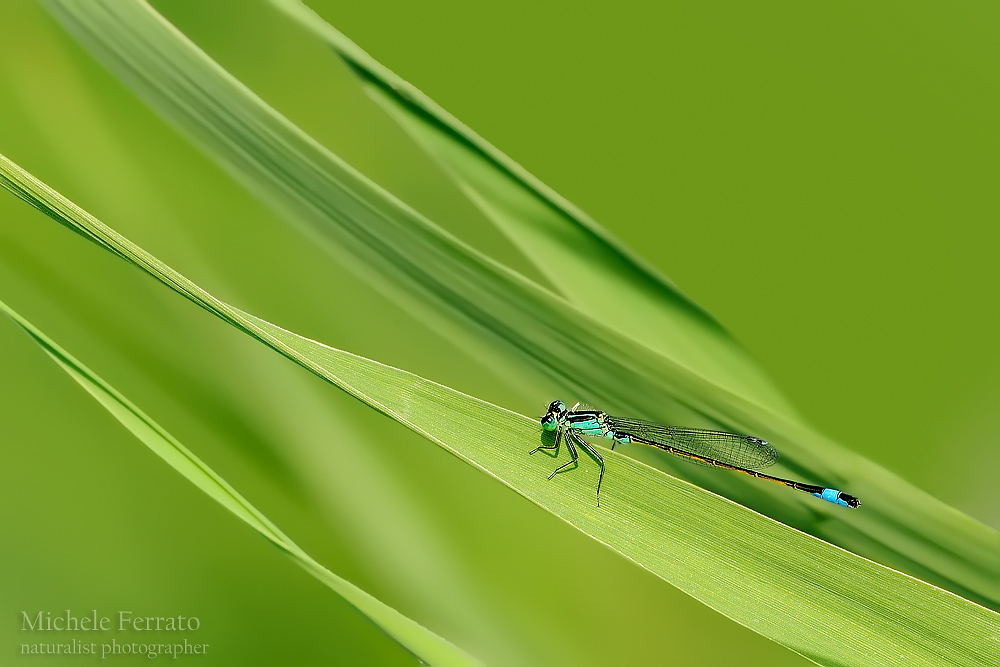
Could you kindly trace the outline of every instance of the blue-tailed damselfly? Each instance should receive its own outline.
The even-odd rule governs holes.
[[[617,443],[638,443],[654,447],[691,461],[732,470],[793,488],[845,507],[856,508],[861,504],[859,499],[836,489],[793,481],[764,474],[758,471],[773,464],[780,456],[768,442],[755,437],[724,432],[664,425],[636,419],[616,417],[597,410],[577,410],[579,403],[569,410],[561,400],[551,402],[540,423],[545,431],[556,431],[553,445],[541,445],[530,452],[558,449],[561,440],[565,439],[572,459],[556,468],[549,478],[577,462],[576,444],[595,457],[601,467],[597,488],[598,505],[604,470],[604,458],[580,436],[604,437],[612,440],[612,450]]]

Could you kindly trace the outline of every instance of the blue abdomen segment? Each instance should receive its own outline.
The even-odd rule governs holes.
[[[841,505],[847,507],[851,507],[848,503],[841,499],[841,493],[839,490],[831,488],[824,488],[821,493],[815,493],[814,495],[828,501],[829,502]]]

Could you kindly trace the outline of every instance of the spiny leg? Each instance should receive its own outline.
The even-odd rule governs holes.
[[[590,454],[598,460],[600,467],[599,481],[597,487],[597,502],[599,507],[600,490],[605,468],[605,463],[603,457],[588,443],[580,436],[576,434],[568,433],[567,436],[568,443],[572,437],[578,444]]]
[[[563,434],[564,427],[560,426],[556,432],[555,440],[553,445],[540,445],[527,453],[532,454],[542,449],[547,450],[556,450],[556,455],[558,455],[558,450]]]
[[[578,454],[571,435],[571,431],[567,430],[565,440],[571,455],[571,460],[557,467],[548,477],[550,481],[554,475],[571,465],[576,465],[578,460]]]

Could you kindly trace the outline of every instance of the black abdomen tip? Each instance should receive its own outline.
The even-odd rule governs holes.
[[[844,493],[840,493],[839,499],[845,503],[851,508],[857,508],[861,505],[861,501],[857,498],[848,494]]]

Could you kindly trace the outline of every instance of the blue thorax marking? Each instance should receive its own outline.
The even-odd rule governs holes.
[[[602,413],[590,411],[567,415],[566,420],[567,426],[574,430],[582,434],[597,437],[611,437],[610,429],[603,424]]]

